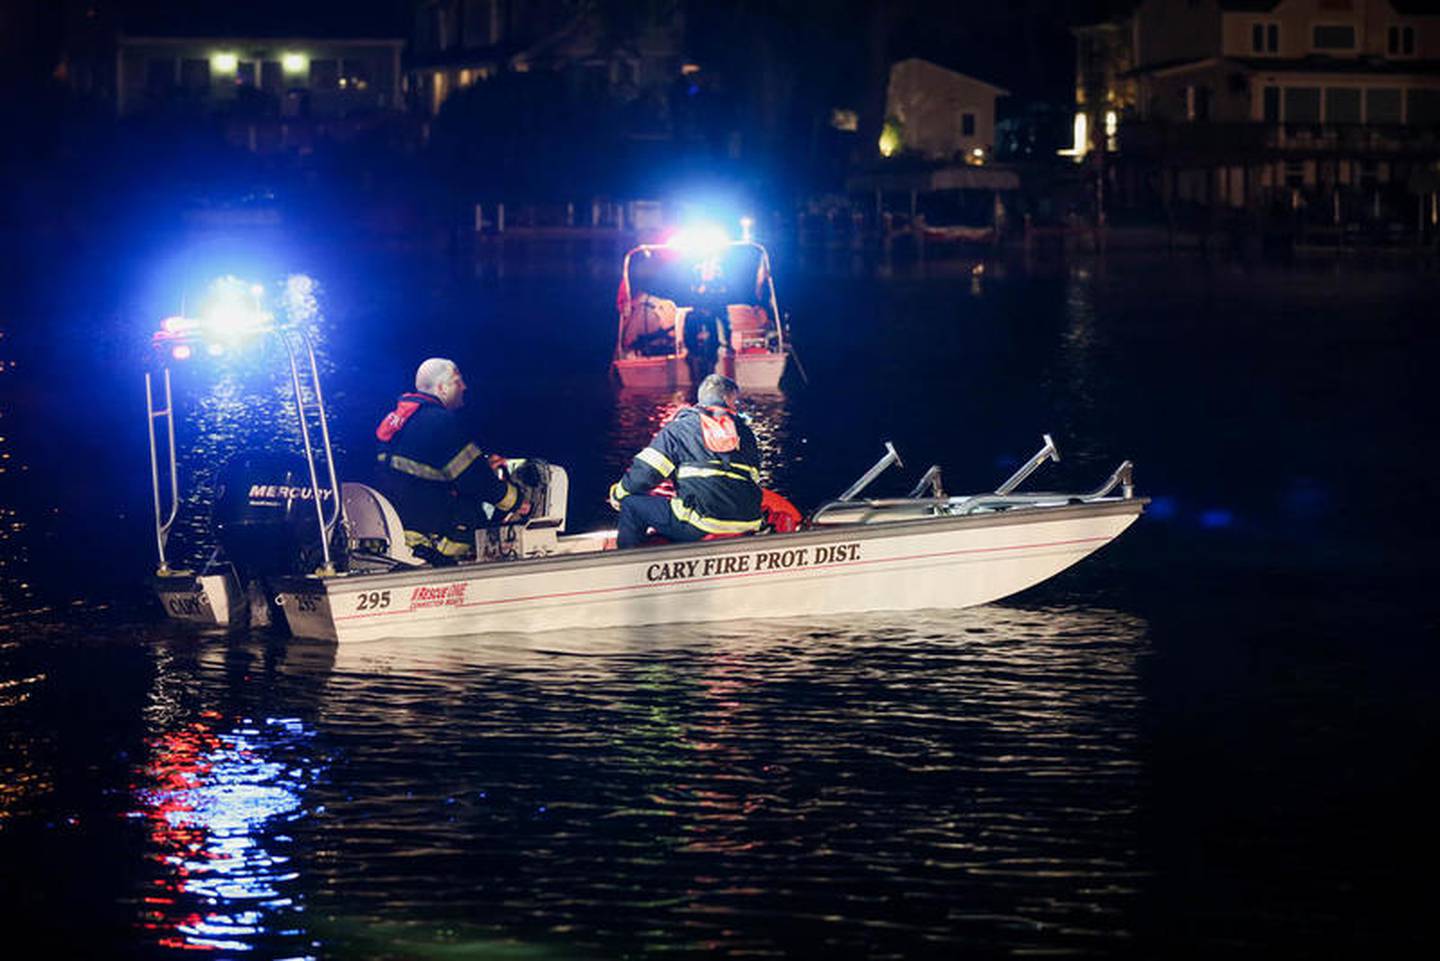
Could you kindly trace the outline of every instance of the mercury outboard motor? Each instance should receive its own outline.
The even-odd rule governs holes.
[[[231,458],[220,473],[212,517],[219,542],[227,559],[235,566],[242,583],[272,576],[310,573],[321,564],[320,534],[308,469],[302,459],[289,455],[246,451]],[[334,491],[325,485],[318,490],[322,506],[328,514],[333,508]],[[343,545],[343,536],[335,538]]]

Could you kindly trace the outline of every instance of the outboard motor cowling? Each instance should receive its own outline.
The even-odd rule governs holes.
[[[220,473],[212,517],[222,551],[246,579],[277,575],[310,573],[321,563],[320,534],[308,469],[302,459],[282,454],[247,452],[231,457]],[[322,485],[318,493],[326,514],[333,510],[334,490]]]

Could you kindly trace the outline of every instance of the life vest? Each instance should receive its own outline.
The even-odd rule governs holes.
[[[770,489],[762,489],[761,509],[766,521],[776,533],[789,533],[798,530],[803,520],[803,516],[797,507],[785,497]]]
[[[706,449],[713,453],[730,453],[736,451],[741,444],[733,413],[726,408],[718,406],[697,406],[702,427],[702,441]]]
[[[403,394],[399,400],[395,409],[382,419],[375,431],[377,439],[384,443],[390,443],[415,412],[430,398],[421,394]]]

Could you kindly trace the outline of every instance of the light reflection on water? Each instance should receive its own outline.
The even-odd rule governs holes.
[[[631,460],[678,411],[693,402],[693,394],[686,390],[651,392],[621,390],[613,407],[611,426],[603,451],[605,467],[617,477],[627,468]],[[778,392],[745,393],[739,408],[754,433],[761,453],[760,472],[763,486],[774,487],[787,476],[798,473],[806,467],[805,438],[794,431],[791,401],[785,394]]]
[[[161,668],[149,713],[154,732],[146,740],[148,755],[132,793],[137,807],[128,815],[147,823],[144,858],[149,862],[146,887],[140,897],[139,929],[159,948],[231,952],[263,949],[268,957],[306,944],[303,897],[291,830],[311,813],[304,807],[306,790],[321,773],[311,753],[314,731],[296,717],[229,718],[215,710],[201,710],[190,716],[173,698],[178,681],[195,679],[167,673],[185,668],[160,649]]]

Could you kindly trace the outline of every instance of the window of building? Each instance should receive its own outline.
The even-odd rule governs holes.
[[[188,92],[195,94],[202,94],[208,92],[210,85],[210,63],[208,59],[183,59],[181,63],[181,86]]]
[[[284,83],[282,61],[267,60],[262,62],[260,68],[261,88],[270,93],[277,93],[283,89]]]
[[[237,65],[235,82],[237,86],[249,87],[253,88],[258,85],[258,78],[257,63],[253,61],[241,61]]]
[[[1291,160],[1284,163],[1284,179],[1286,187],[1299,188],[1304,186],[1305,178],[1304,162]]]
[[[976,127],[975,116],[973,113],[963,113],[961,117],[962,136],[969,137],[974,136]]]
[[[153,91],[160,92],[168,90],[174,86],[176,69],[176,59],[167,57],[147,58],[146,65],[146,89]]]
[[[1402,123],[1402,92],[1400,88],[1370,88],[1365,91],[1365,115],[1367,123],[1373,125],[1398,125]]]
[[[1440,126],[1440,89],[1411,88],[1407,90],[1406,123],[1412,126]]]
[[[1259,21],[1253,24],[1251,34],[1251,52],[1258,54],[1277,54],[1279,50],[1279,23]]]
[[[1278,125],[1281,121],[1281,106],[1280,88],[1276,86],[1266,86],[1263,92],[1263,112],[1262,117],[1265,123]]]
[[[370,69],[370,63],[364,59],[347,58],[341,61],[341,68],[338,84],[342,89],[359,90],[364,90],[368,88],[371,82]]]
[[[338,61],[331,59],[313,59],[310,64],[310,85],[312,89],[326,91],[335,89],[338,85],[339,74]]]
[[[1186,115],[1188,121],[1204,121],[1210,118],[1211,91],[1207,87],[1195,85],[1189,85],[1185,88],[1186,104]]]
[[[1289,87],[1284,89],[1284,122],[1288,124],[1318,124],[1321,120],[1321,92],[1319,87]]]
[[[1356,41],[1355,27],[1351,25],[1318,24],[1313,27],[1312,45],[1315,50],[1325,50],[1346,51],[1355,49]]]
[[[1331,87],[1325,89],[1325,123],[1330,124],[1359,124],[1361,120],[1361,92],[1359,88]]]
[[[496,34],[496,0],[464,0],[463,22],[464,42],[465,47],[485,47],[496,43],[500,40]]]
[[[1387,45],[1387,54],[1393,57],[1400,56],[1408,57],[1415,55],[1415,32],[1413,26],[1403,26],[1393,25],[1388,28]]]

